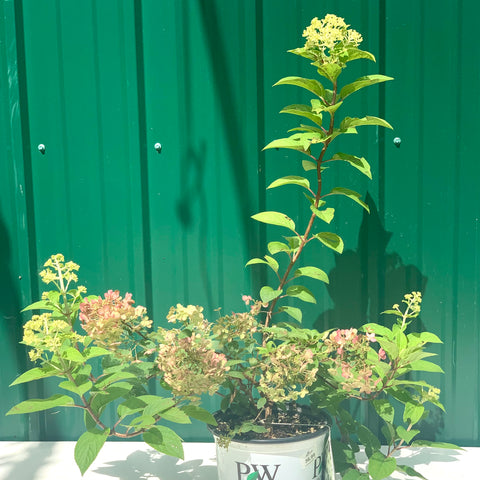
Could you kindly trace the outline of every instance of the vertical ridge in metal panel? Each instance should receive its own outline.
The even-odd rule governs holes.
[[[55,4],[56,26],[57,54],[58,64],[59,97],[59,106],[61,122],[58,126],[60,133],[59,146],[61,141],[62,148],[64,172],[64,176],[63,180],[65,193],[65,204],[63,207],[67,213],[65,217],[73,221],[71,215],[72,209],[70,181],[71,170],[69,164],[71,160],[69,156],[70,151],[69,147],[67,127],[67,111],[65,89],[64,50],[63,52],[64,41],[62,29],[61,0],[56,0]],[[73,249],[73,243],[71,223],[65,229],[68,246],[65,248],[70,256]],[[52,164],[51,169],[55,168]]]
[[[148,166],[147,143],[146,109],[145,88],[145,75],[143,41],[143,29],[142,4],[140,0],[135,0],[134,4],[135,26],[137,90],[138,112],[138,129],[139,141],[141,196],[143,248],[144,262],[144,274],[146,303],[151,317],[155,318],[153,309],[152,272],[151,239],[149,200]]]
[[[456,10],[451,13],[456,15],[456,88],[455,97],[456,95],[455,128],[455,155],[453,173],[453,208],[452,231],[453,235],[452,256],[452,275],[451,279],[452,297],[452,310],[451,314],[452,326],[452,330],[454,337],[451,346],[452,350],[453,368],[451,372],[451,384],[453,391],[457,391],[457,360],[458,350],[457,346],[459,305],[459,258],[460,194],[460,185],[461,165],[460,142],[462,131],[461,124],[462,126],[462,64],[463,58],[462,37],[462,6],[463,0],[456,1]],[[456,397],[452,396],[453,404],[451,408],[456,409]]]
[[[93,64],[95,88],[96,122],[99,161],[98,166],[99,184],[103,187],[105,184],[105,152],[103,128],[102,89],[102,85],[100,73],[99,42],[99,31],[98,10],[96,0],[91,0],[92,24],[93,43],[94,47],[93,58]],[[105,198],[106,188],[100,188],[98,194],[100,198],[98,207],[100,211],[102,237],[104,240],[101,247],[102,253],[102,261],[100,267],[103,271],[103,279],[107,278],[108,264],[109,259],[108,252],[108,242],[105,240],[108,238],[107,225],[105,219],[107,214],[106,209],[106,202]]]

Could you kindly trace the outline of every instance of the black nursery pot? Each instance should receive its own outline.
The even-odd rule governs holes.
[[[334,480],[335,477],[330,439],[330,418],[324,414],[312,416],[307,433],[302,433],[282,438],[255,438],[249,439],[233,437],[227,447],[223,446],[220,432],[214,427],[209,427],[215,439],[219,480],[245,480],[255,472],[258,472],[258,480]],[[306,407],[296,407],[302,410]],[[293,430],[295,424],[290,424]]]

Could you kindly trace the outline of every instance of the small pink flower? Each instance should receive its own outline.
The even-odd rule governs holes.
[[[253,298],[251,296],[247,295],[243,295],[242,297],[242,301],[247,305],[249,305],[252,300],[253,302]]]
[[[366,336],[369,342],[373,343],[377,341],[374,332],[368,332],[367,331]]]
[[[346,379],[350,378],[351,376],[351,369],[350,365],[346,364],[347,363],[342,363],[342,377]]]
[[[378,354],[379,361],[380,360],[385,360],[386,358],[386,353],[384,349],[382,348],[380,348]]]

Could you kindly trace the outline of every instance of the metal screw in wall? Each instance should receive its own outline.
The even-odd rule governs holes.
[[[46,148],[44,144],[39,144],[38,147],[37,146],[39,152],[43,155],[45,154]]]
[[[400,147],[402,141],[400,137],[395,137],[393,140],[394,145],[398,148]]]
[[[162,147],[161,143],[156,142],[154,146],[155,150],[159,153],[161,153],[162,149]]]

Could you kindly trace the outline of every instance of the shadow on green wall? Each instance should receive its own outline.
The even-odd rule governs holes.
[[[1,331],[6,347],[15,351],[14,356],[10,355],[9,360],[15,365],[9,365],[9,370],[18,372],[24,370],[27,364],[25,352],[25,348],[17,348],[23,336],[22,322],[20,315],[20,311],[22,308],[20,300],[20,294],[17,287],[15,286],[14,275],[11,269],[11,259],[12,253],[10,241],[7,228],[1,216],[0,219],[0,305]]]
[[[384,324],[391,321],[393,317],[383,316],[381,312],[400,302],[405,294],[414,291],[421,291],[424,295],[427,284],[427,278],[415,265],[405,265],[397,252],[387,252],[387,247],[393,233],[386,231],[372,197],[367,193],[366,200],[371,213],[364,212],[359,232],[357,250],[347,250],[341,255],[335,255],[335,267],[329,272],[330,284],[326,286],[334,307],[322,313],[317,319],[314,325],[320,332],[332,328],[359,328],[368,321]],[[421,425],[421,439],[436,440],[444,426],[443,412],[435,406],[429,416]],[[362,411],[357,401],[351,413],[366,422],[371,429],[379,435],[381,426],[375,413],[369,407]],[[420,316],[411,323],[410,330],[419,332],[425,330]]]
[[[2,217],[0,217],[0,347],[3,357],[2,367],[0,375],[1,393],[2,398],[0,412],[0,434],[3,440],[23,440],[25,423],[20,424],[13,417],[4,418],[6,411],[25,396],[27,388],[23,385],[18,386],[16,391],[8,387],[18,374],[27,369],[27,359],[25,347],[19,344],[23,336],[22,322],[20,314],[21,307],[20,294],[14,278],[14,274],[11,267],[12,259],[12,249],[7,227]]]
[[[370,209],[370,214],[364,212],[358,238],[357,250],[347,250],[341,255],[335,255],[335,266],[329,273],[330,282],[327,286],[328,293],[334,303],[333,308],[322,313],[315,322],[315,328],[322,330],[334,327],[339,328],[358,328],[368,321],[383,323],[381,312],[400,302],[405,294],[414,291],[426,292],[427,279],[415,265],[404,265],[399,253],[387,253],[386,249],[393,233],[385,230],[372,197],[368,193],[365,200]],[[411,326],[417,331],[421,331],[423,326],[418,318],[416,323]]]

